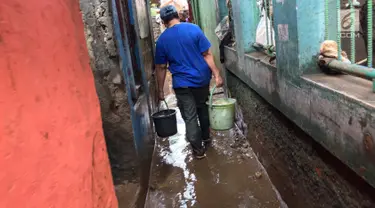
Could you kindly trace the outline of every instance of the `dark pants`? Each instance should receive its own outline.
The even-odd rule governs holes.
[[[209,128],[209,124],[208,107],[205,102],[208,100],[209,90],[209,86],[205,87],[199,88],[180,88],[174,89],[176,96],[177,100],[177,104],[180,110],[186,126],[186,136],[192,147],[194,153],[199,154],[204,152],[203,141],[209,140],[209,134],[210,136]],[[198,125],[198,118],[199,122],[200,125]]]

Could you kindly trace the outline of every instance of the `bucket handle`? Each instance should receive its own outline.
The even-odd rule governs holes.
[[[214,92],[216,88],[216,85],[214,85],[214,86],[211,90],[209,100],[209,107],[212,108],[212,100]],[[226,98],[230,98],[231,96],[231,94],[229,90],[227,90],[228,94],[228,97]]]
[[[212,108],[212,100],[214,92],[216,88],[216,84],[215,84],[210,93],[209,102],[209,107]]]
[[[165,99],[163,99],[163,101],[165,104],[168,110],[169,110],[168,104],[167,103]],[[160,103],[158,106],[158,113],[160,110]]]

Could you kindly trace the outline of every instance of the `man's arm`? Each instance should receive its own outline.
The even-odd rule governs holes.
[[[155,65],[157,86],[157,92],[158,100],[164,100],[164,93],[163,88],[164,90],[164,85],[166,74],[168,59],[167,60],[167,55],[164,48],[163,41],[159,38],[157,42],[156,41],[155,61]]]
[[[210,50],[208,50],[202,53],[202,54],[204,58],[212,72],[215,78],[216,86],[218,87],[222,87],[223,85],[223,81],[220,74],[220,70],[217,67],[214,61],[214,59],[213,55]]]
[[[210,50],[211,44],[207,38],[204,34],[202,30],[197,26],[197,37],[196,42],[197,46],[199,49],[205,60],[213,74],[215,78],[216,85],[217,87],[221,87],[223,86],[223,82],[222,78],[220,74],[220,71],[216,66],[213,55]]]
[[[166,64],[156,64],[156,75],[158,87],[158,96],[159,100],[164,100],[164,84],[166,76],[167,66]]]

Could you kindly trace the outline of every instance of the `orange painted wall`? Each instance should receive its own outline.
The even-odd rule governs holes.
[[[100,208],[117,207],[107,153],[103,134],[98,100],[95,90],[93,76],[90,68],[83,27],[78,0],[0,0],[0,169],[0,208],[88,208],[95,207]]]

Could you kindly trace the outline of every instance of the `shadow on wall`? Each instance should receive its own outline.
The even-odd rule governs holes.
[[[133,137],[129,106],[127,100],[127,95],[125,91],[124,81],[122,73],[120,69],[119,60],[113,34],[112,19],[109,12],[109,1],[89,0],[81,0],[80,3],[84,21],[87,44],[88,45],[92,68],[95,80],[96,90],[99,97],[104,131],[108,152],[112,169],[114,184],[119,185],[126,183],[139,183],[138,171],[139,167],[133,141]]]

